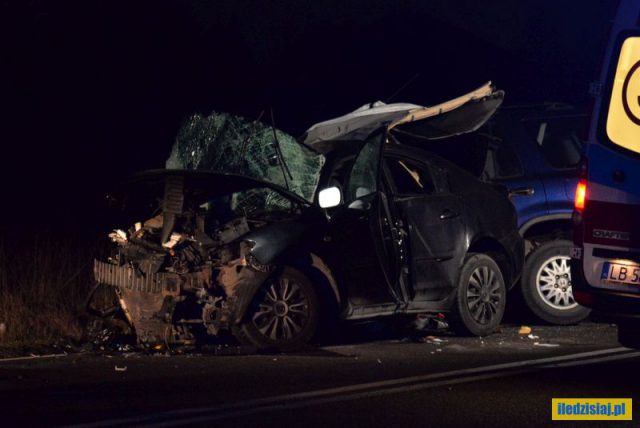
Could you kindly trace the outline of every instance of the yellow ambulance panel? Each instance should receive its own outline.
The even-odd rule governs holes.
[[[624,42],[621,49],[616,70],[607,119],[606,129],[608,138],[614,143],[629,150],[640,153],[640,37],[629,37]]]

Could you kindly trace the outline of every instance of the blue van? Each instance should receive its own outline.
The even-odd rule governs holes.
[[[575,197],[574,230],[575,248],[572,255],[572,271],[575,298],[579,303],[591,307],[599,317],[616,322],[619,327],[619,341],[626,346],[640,347],[640,3],[636,0],[621,0],[605,55],[600,79],[602,90],[595,103],[586,151],[587,159],[583,166]]]
[[[549,323],[561,325],[578,323],[589,315],[589,309],[578,304],[573,295],[570,265],[573,202],[584,145],[581,136],[585,127],[586,115],[570,105],[559,103],[544,103],[535,105],[503,107],[493,119],[480,133],[489,139],[489,148],[483,173],[486,180],[505,186],[518,213],[519,230],[525,241],[525,251],[526,257],[522,279],[519,286],[525,304],[538,318]]]

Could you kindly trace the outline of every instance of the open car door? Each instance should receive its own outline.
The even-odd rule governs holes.
[[[341,187],[343,204],[330,210],[331,231],[325,242],[328,250],[324,256],[347,290],[348,300],[351,306],[350,319],[375,314],[394,313],[406,304],[407,299],[400,280],[399,255],[399,236],[394,233],[394,219],[389,207],[390,202],[386,196],[387,190],[379,178],[380,158],[386,135],[384,131],[379,131],[360,144],[361,149],[352,155],[354,159],[340,157],[339,162],[332,162],[331,156],[326,165],[335,166],[330,183]]]

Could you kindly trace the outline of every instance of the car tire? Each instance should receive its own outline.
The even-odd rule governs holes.
[[[534,315],[541,320],[551,324],[562,325],[576,324],[589,316],[590,309],[579,305],[574,299],[571,287],[570,252],[573,245],[571,241],[558,239],[545,242],[537,247],[530,253],[525,261],[521,283],[520,287],[525,304]]]
[[[489,256],[485,254],[469,254],[465,259],[459,278],[454,306],[451,319],[451,325],[455,332],[462,335],[485,336],[495,332],[498,328],[504,314],[506,302],[506,288],[503,276],[497,263]]]
[[[288,266],[282,269],[280,273],[267,280],[255,295],[241,323],[233,329],[233,333],[240,343],[262,350],[291,351],[302,348],[314,336],[319,322],[320,314],[319,300],[316,292],[310,280],[302,273],[296,269]]]

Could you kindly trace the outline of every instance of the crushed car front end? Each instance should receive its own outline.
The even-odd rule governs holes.
[[[125,211],[129,210],[129,218],[147,214],[146,221],[135,222],[128,230],[114,230],[109,236],[113,242],[113,251],[108,260],[94,260],[94,273],[96,282],[113,288],[118,298],[122,312],[134,330],[140,344],[152,346],[157,343],[192,345],[200,338],[215,337],[222,331],[231,329],[242,317],[254,294],[277,268],[273,263],[277,256],[302,236],[310,225],[323,218],[312,215],[313,211],[305,200],[267,183],[247,177],[194,171],[160,170],[139,174],[128,185],[138,190],[127,194],[122,201]],[[264,236],[279,235],[279,240],[267,250],[261,244]]]

